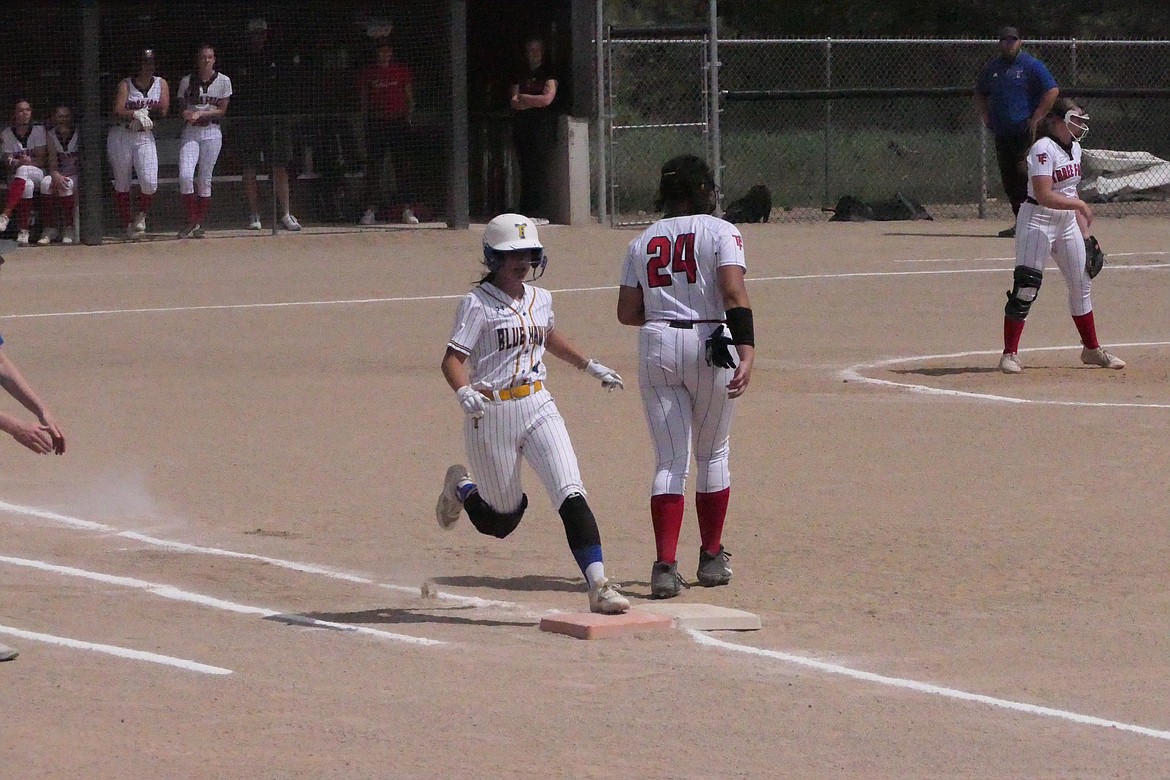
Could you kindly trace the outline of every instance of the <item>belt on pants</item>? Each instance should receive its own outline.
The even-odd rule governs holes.
[[[1025,202],[1035,205],[1040,205],[1037,200],[1030,196],[1026,196],[1028,197],[1025,197]]]
[[[696,324],[711,323],[723,323],[723,320],[705,319],[699,320],[668,320],[667,323],[668,327],[679,329],[693,329]]]
[[[527,397],[543,389],[543,385],[542,381],[538,380],[536,382],[511,388],[506,388],[495,391],[490,391],[481,390],[481,393],[493,400],[502,401],[515,400]]]

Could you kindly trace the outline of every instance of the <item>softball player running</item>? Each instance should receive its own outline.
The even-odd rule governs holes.
[[[18,220],[17,245],[28,247],[32,200],[43,177],[46,152],[46,136],[44,127],[32,123],[32,108],[28,101],[20,100],[15,104],[12,125],[0,132],[0,142],[6,166],[6,173],[10,175],[5,204],[0,216],[0,233],[7,231],[13,211],[17,212]]]
[[[484,263],[489,271],[460,302],[441,367],[464,412],[464,435],[469,462],[479,484],[473,482],[464,465],[450,466],[436,508],[438,523],[445,529],[453,526],[464,508],[478,532],[503,539],[517,527],[529,502],[520,481],[520,456],[536,471],[564,524],[569,547],[588,584],[588,600],[591,612],[614,614],[627,611],[630,603],[605,576],[601,542],[596,520],[588,504],[575,453],[564,422],[546,386],[545,351],[599,379],[607,390],[624,387],[618,373],[585,356],[556,328],[549,291],[524,283],[530,271],[534,279],[543,273],[547,260],[532,219],[518,214],[502,214],[489,222],[483,236]]]
[[[178,98],[185,122],[180,139],[179,171],[180,193],[187,217],[187,226],[179,232],[179,237],[204,238],[203,223],[206,219],[211,197],[211,181],[215,164],[222,147],[222,134],[219,123],[226,114],[232,92],[230,77],[215,70],[216,55],[213,47],[205,46],[199,49],[196,60],[196,72],[182,77],[178,90]]]
[[[155,74],[155,54],[151,48],[140,51],[138,73],[134,76],[125,78],[119,84],[114,103],[113,112],[118,123],[111,128],[107,137],[107,152],[114,179],[114,197],[119,216],[129,238],[142,239],[146,232],[146,217],[158,184],[158,156],[155,138],[152,130],[154,119],[166,116],[169,112],[170,94],[167,82]],[[133,174],[137,174],[139,189],[138,209],[135,215],[131,200],[131,182]]]
[[[73,243],[75,197],[78,190],[79,160],[79,133],[75,126],[71,109],[66,106],[58,106],[53,113],[53,128],[47,133],[48,173],[41,181],[40,189],[48,216],[45,220],[46,228],[37,243],[43,246],[57,240],[66,245]],[[48,227],[50,216],[54,222],[54,226]]]
[[[1028,152],[1028,194],[1017,215],[1016,236],[1016,260],[1013,289],[1007,294],[1004,323],[1004,350],[999,363],[1000,371],[1016,375],[1023,370],[1018,357],[1018,348],[1026,318],[1041,286],[1044,266],[1050,257],[1054,258],[1066,282],[1069,308],[1083,345],[1081,360],[1084,364],[1116,369],[1123,369],[1126,363],[1101,347],[1097,337],[1090,294],[1092,281],[1086,269],[1086,236],[1093,217],[1092,208],[1078,197],[1077,185],[1081,177],[1081,140],[1088,131],[1088,115],[1070,98],[1059,98],[1038,128],[1038,139]]]
[[[734,402],[748,387],[754,360],[753,317],[744,281],[746,266],[741,235],[734,225],[712,216],[717,192],[706,162],[691,154],[669,159],[662,167],[656,206],[665,216],[631,242],[623,266],[617,308],[619,322],[639,327],[639,384],[656,458],[650,505],[657,555],[651,574],[651,597],[674,598],[685,584],[677,571],[677,546],[683,518],[685,488],[692,450],[697,462],[696,509],[701,539],[697,575],[700,586],[724,585],[730,581],[729,555],[721,541],[730,493],[729,440]],[[738,356],[738,364],[731,355],[732,345]]]

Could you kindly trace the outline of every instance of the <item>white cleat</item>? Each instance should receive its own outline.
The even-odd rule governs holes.
[[[998,366],[1001,371],[1006,374],[1018,374],[1022,372],[1022,366],[1016,353],[1003,353],[999,362]]]
[[[70,245],[74,243],[74,240],[70,232],[67,231],[62,237],[61,240],[62,245]]]
[[[368,209],[362,216],[359,221],[359,225],[367,226],[376,225],[376,215],[374,209]]]
[[[1094,349],[1083,348],[1081,355],[1081,362],[1087,365],[1091,365],[1118,370],[1125,368],[1126,362],[1113,355],[1101,347]]]
[[[258,231],[262,230],[262,224],[260,216],[257,214],[252,214],[249,222],[248,229]]]
[[[449,466],[444,479],[443,487],[436,505],[436,518],[439,526],[445,530],[452,528],[458,520],[463,507],[463,504],[458,495],[458,486],[464,481],[469,479],[469,474],[466,467],[460,464]]]
[[[19,230],[16,241],[18,246],[25,247],[29,246],[30,240],[29,230]]]
[[[620,614],[629,610],[631,604],[618,590],[616,586],[607,578],[602,578],[589,590],[588,599],[591,612],[605,614]]]
[[[146,232],[146,214],[143,212],[139,212],[136,217],[133,223],[134,230],[138,237],[144,237]]]
[[[60,238],[59,231],[50,227],[43,232],[37,243],[40,246],[46,246],[59,239]]]
[[[302,226],[296,218],[287,212],[280,221],[286,230],[294,232],[301,230]]]
[[[414,214],[412,210],[409,207],[405,207],[402,213],[402,224],[416,225],[419,224],[419,219]]]
[[[9,225],[10,219],[9,215],[0,214],[0,233],[1,233],[7,230]]]

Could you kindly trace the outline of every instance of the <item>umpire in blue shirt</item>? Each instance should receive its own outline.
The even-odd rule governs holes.
[[[999,55],[988,62],[980,73],[976,84],[975,95],[982,122],[994,133],[1002,185],[1016,215],[1027,194],[1027,153],[1033,142],[1036,126],[1052,107],[1059,93],[1058,85],[1045,64],[1037,58],[1021,50],[1022,42],[1017,28],[1009,26],[999,30]],[[1015,237],[1014,222],[1012,227],[1000,232],[999,237]]]

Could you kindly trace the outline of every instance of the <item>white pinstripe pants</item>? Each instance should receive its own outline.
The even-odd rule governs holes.
[[[1070,314],[1079,316],[1092,311],[1091,293],[1091,281],[1085,269],[1086,258],[1084,239],[1072,210],[1056,210],[1026,202],[1021,205],[1017,220],[1016,264],[1042,271],[1049,258],[1053,257],[1066,282]]]
[[[684,494],[693,449],[698,468],[696,489],[700,492],[717,492],[730,486],[729,439],[734,403],[727,395],[727,385],[734,371],[707,366],[704,357],[704,342],[717,324],[699,324],[691,329],[670,328],[665,322],[649,322],[639,330],[639,383],[646,417],[656,456],[656,463],[651,494]]]
[[[153,132],[149,131],[133,131],[123,126],[116,126],[110,129],[107,139],[107,152],[114,179],[115,192],[130,193],[132,174],[137,173],[140,191],[143,195],[153,195],[158,189],[158,161],[157,148]]]
[[[196,194],[205,198],[211,196],[211,184],[214,168],[222,147],[222,134],[218,125],[200,126],[186,125],[182,131],[179,155],[179,192],[184,195]]]
[[[487,403],[483,418],[476,422],[465,415],[464,425],[465,443],[471,472],[482,498],[496,511],[506,513],[514,511],[520,506],[523,494],[520,470],[521,457],[528,462],[541,480],[555,508],[559,508],[566,498],[574,493],[585,495],[576,456],[564,422],[549,391],[543,390],[521,399]]]

